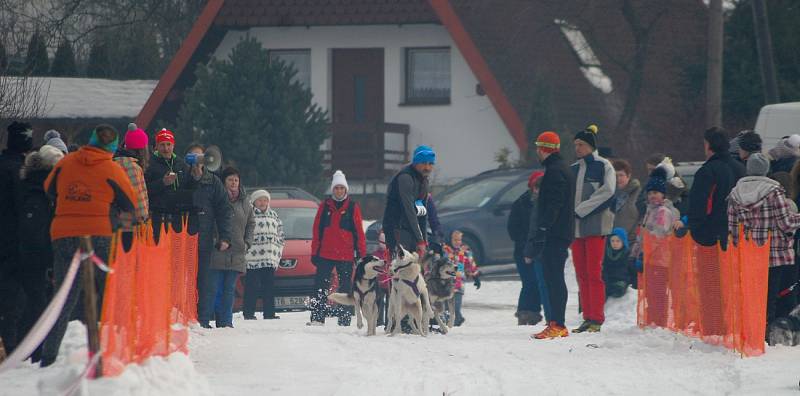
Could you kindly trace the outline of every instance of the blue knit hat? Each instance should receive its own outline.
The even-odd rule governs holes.
[[[628,242],[629,244],[627,233],[624,228],[617,227],[612,230],[612,234],[608,237],[610,245],[610,236],[615,236],[619,237],[622,241],[625,249],[629,248]]]
[[[435,164],[436,155],[432,148],[428,147],[430,146],[421,145],[414,150],[412,164],[416,164],[425,163]]]

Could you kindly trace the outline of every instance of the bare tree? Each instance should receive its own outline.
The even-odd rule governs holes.
[[[42,116],[46,111],[47,98],[50,86],[46,79],[26,76],[0,76],[0,120],[32,119]]]

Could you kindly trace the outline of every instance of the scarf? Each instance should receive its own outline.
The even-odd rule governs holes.
[[[228,193],[230,202],[234,202],[238,200],[240,193],[239,189],[234,190],[236,191],[229,190],[231,189],[226,189]]]

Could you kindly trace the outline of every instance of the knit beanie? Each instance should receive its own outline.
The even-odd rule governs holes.
[[[666,195],[667,181],[667,171],[666,167],[659,164],[651,173],[647,182],[645,192],[655,191],[660,192]]]
[[[267,198],[267,200],[271,200],[271,197],[268,191],[261,189],[253,192],[250,196],[250,203],[254,205],[255,201],[261,198]]]
[[[69,152],[68,148],[65,143],[61,138],[61,136],[59,132],[55,130],[51,129],[46,132],[44,136],[45,145],[51,146],[56,148],[60,150],[61,152],[65,153]]]
[[[747,131],[739,136],[738,144],[740,149],[750,153],[762,152],[762,139],[756,132],[752,131]]]
[[[529,177],[528,181],[528,185],[529,189],[532,189],[537,180],[544,176],[544,172],[542,171],[533,171]]]
[[[33,140],[33,129],[30,123],[14,121],[7,128],[8,135],[6,147],[11,151],[22,153],[32,150]]]
[[[130,123],[126,134],[124,138],[124,148],[132,150],[138,150],[143,149],[147,147],[149,143],[149,139],[145,131],[140,128],[139,129],[135,123]]]
[[[547,131],[540,134],[536,139],[535,144],[538,148],[547,153],[551,153],[560,151],[560,138],[555,132]]]
[[[580,140],[585,142],[590,145],[593,149],[597,148],[596,136],[598,132],[598,127],[593,124],[588,126],[583,130],[577,133],[574,140]]]
[[[746,168],[748,176],[765,176],[769,173],[770,167],[770,162],[769,158],[760,152],[757,152],[750,155],[747,161]]]
[[[157,133],[156,138],[156,144],[167,141],[172,143],[175,144],[175,140],[173,132],[165,128],[162,128],[160,132]]]
[[[344,186],[349,192],[349,187],[344,173],[340,170],[336,170],[332,177],[332,183],[331,181],[330,192],[332,196],[334,187],[339,186]]]
[[[107,126],[102,126],[105,128],[109,128],[114,132],[115,136],[114,140],[107,144],[103,144],[100,140],[96,130],[100,127],[93,129],[88,145],[100,148],[111,153],[115,153],[118,147],[119,139],[117,132],[113,127]]]
[[[436,155],[432,148],[428,146],[420,145],[414,150],[412,163],[415,164],[426,163],[435,164]]]

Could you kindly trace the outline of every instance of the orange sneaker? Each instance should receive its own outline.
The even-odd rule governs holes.
[[[568,337],[569,333],[566,327],[558,325],[556,322],[551,321],[544,330],[539,333],[530,336],[535,339],[552,339],[562,337]]]

